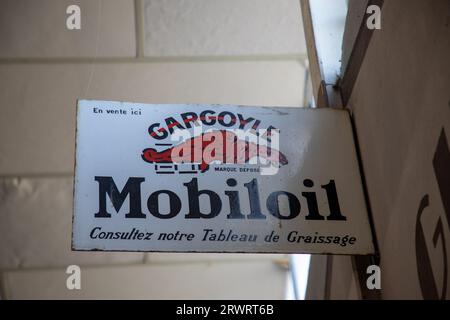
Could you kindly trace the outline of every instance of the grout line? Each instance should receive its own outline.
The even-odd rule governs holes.
[[[141,58],[144,57],[144,45],[145,41],[144,28],[144,8],[142,0],[136,0],[134,1],[135,13],[135,29],[136,27],[135,34],[136,56],[137,58]]]
[[[0,179],[4,179],[25,178],[36,179],[39,178],[54,178],[73,177],[75,173],[71,172],[50,173],[43,173],[22,173],[4,174],[0,174]]]
[[[302,65],[305,58],[306,60],[306,55],[302,54],[286,54],[272,55],[269,54],[265,55],[236,55],[224,56],[220,55],[214,56],[171,56],[129,57],[63,57],[21,58],[17,57],[5,58],[0,58],[0,64],[43,64],[84,63],[156,63],[173,62],[177,63],[192,62],[235,62],[246,61],[250,62],[265,61],[299,60]]]
[[[86,268],[93,268],[97,269],[102,268],[108,268],[138,266],[163,266],[172,265],[172,266],[201,264],[222,263],[227,264],[232,263],[273,262],[277,263],[277,259],[273,258],[248,258],[244,257],[242,258],[225,258],[227,259],[216,258],[212,259],[204,258],[189,260],[176,259],[172,260],[152,260],[147,258],[145,264],[141,261],[125,262],[114,262],[110,263],[106,262],[101,262],[97,264],[81,264],[74,261],[65,264],[25,267],[21,266],[17,267],[1,269],[0,275],[4,275],[4,273],[13,272],[31,272],[54,271],[66,270],[67,266],[72,264],[79,265],[81,269]],[[128,252],[106,251],[99,251],[105,253],[113,253],[120,254],[124,253],[139,254],[144,254],[144,256],[153,252]],[[6,285],[6,281],[0,281],[0,293],[4,293]],[[173,253],[171,252],[156,252],[159,253]],[[6,279],[3,276],[0,280]],[[90,251],[82,251],[85,252],[92,252]]]
[[[75,261],[66,262],[66,264],[54,265],[34,266],[30,267],[16,266],[18,267],[8,268],[2,269],[2,273],[8,273],[15,272],[19,273],[30,272],[43,272],[48,271],[52,272],[57,271],[65,271],[69,265],[78,265],[81,269],[86,268],[103,268],[112,267],[135,266],[141,266],[142,262],[138,261],[128,262],[116,262],[110,263],[104,262],[97,264],[81,264]]]

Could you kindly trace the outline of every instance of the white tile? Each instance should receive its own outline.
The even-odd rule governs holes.
[[[134,1],[130,0],[81,0],[77,1],[65,0],[1,0],[0,5],[0,57],[40,58],[47,57],[131,57],[136,55],[136,44],[134,10]],[[79,5],[81,12],[81,30],[68,30],[66,26],[66,20],[69,16],[66,12],[66,7],[75,4]]]
[[[221,55],[288,54],[306,54],[299,0],[199,0],[193,1],[183,0],[179,1],[161,0],[144,0],[145,40],[145,55],[150,56],[198,56]]]
[[[119,263],[138,263],[143,261],[143,253],[91,252],[71,252],[72,204],[73,183],[71,178],[60,178],[46,178],[24,179],[15,178],[7,179],[0,179],[0,269],[8,269],[38,267],[52,267],[57,266],[66,267],[71,264],[84,265],[105,265]]]
[[[211,103],[280,106],[300,106],[302,102],[304,70],[299,61],[286,61],[171,63],[112,63],[86,64],[81,63],[65,64],[0,64],[0,87],[2,91],[0,98],[0,175],[19,175],[23,174],[73,172],[76,100],[82,98],[93,98],[101,100],[116,100],[153,103]]]
[[[286,286],[287,272],[272,262],[256,261],[254,262],[222,262],[191,264],[144,265],[113,267],[81,267],[81,290],[68,290],[66,286],[67,275],[63,269],[32,271],[27,270],[6,272],[3,277],[6,299],[256,299],[283,299]]]

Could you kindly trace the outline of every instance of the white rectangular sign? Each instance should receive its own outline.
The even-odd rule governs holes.
[[[367,254],[375,253],[355,150],[350,120],[347,112],[342,110],[220,105],[168,105],[82,100],[78,102],[77,119],[76,158],[72,249],[77,250],[196,252],[249,252]]]

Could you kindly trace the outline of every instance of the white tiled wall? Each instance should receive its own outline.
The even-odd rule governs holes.
[[[140,253],[132,253],[74,252],[70,251],[71,239],[72,209],[72,188],[73,180],[69,177],[47,178],[4,178],[0,180],[0,269],[60,267],[66,267],[71,264],[90,265],[99,264],[104,265],[120,263],[135,263],[142,262],[144,255]]]
[[[285,54],[301,55],[306,53],[302,27],[299,1],[285,0],[193,0],[181,0],[177,1],[165,0],[144,0],[145,34],[145,54],[149,56],[201,56],[220,55]]]
[[[266,261],[216,262],[190,264],[140,265],[131,266],[89,267],[81,269],[81,290],[67,290],[66,285],[67,275],[63,269],[56,270],[52,269],[33,271],[23,270],[4,273],[4,290],[7,297],[13,299],[158,299],[283,299],[284,295],[286,278],[286,271],[268,260]]]
[[[215,103],[286,106],[302,106],[305,74],[303,59],[305,52],[298,0],[270,1],[245,0],[241,1],[81,0],[77,1],[59,0],[5,0],[0,3],[0,295],[4,298],[283,298],[287,270],[279,267],[287,260],[285,255],[122,253],[70,252],[72,205],[72,186],[76,100],[82,98],[157,103]],[[65,287],[65,268],[71,263],[82,267],[82,291],[68,291]],[[81,9],[81,30],[67,31],[65,10],[68,4],[78,4]]]
[[[80,98],[93,98],[103,100],[114,100],[155,103],[211,103],[263,105],[298,106],[302,103],[302,92],[304,77],[302,66],[297,60],[282,61],[194,62],[152,63],[133,62],[125,63],[64,63],[0,64],[0,87],[3,92],[0,96],[1,113],[4,120],[0,128],[0,143],[2,150],[0,157],[0,174],[17,174],[70,173],[73,169],[76,100]]]
[[[43,58],[80,57],[134,57],[136,52],[134,8],[134,0],[39,0],[2,0],[0,6],[0,57],[17,58],[25,58],[36,57]],[[66,7],[73,4],[78,5],[81,10],[81,30],[67,30],[66,25]]]

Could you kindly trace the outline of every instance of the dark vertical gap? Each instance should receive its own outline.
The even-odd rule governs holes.
[[[373,265],[380,266],[380,261],[379,248],[376,233],[367,185],[363,167],[359,141],[357,135],[356,126],[353,115],[350,116],[355,145],[355,149],[360,173],[362,186],[365,200],[373,243],[375,251],[375,255],[368,255],[364,256],[358,255],[352,257],[353,266],[357,273],[361,295],[363,299],[373,299],[377,300],[382,298],[380,290],[368,290],[366,283],[367,275],[366,271],[368,266]]]
[[[381,290],[368,290],[366,282],[368,276],[366,271],[369,265],[380,265],[380,256],[378,243],[376,235],[375,228],[364,170],[359,142],[356,127],[355,120],[352,113],[350,117],[355,145],[356,154],[360,172],[362,186],[367,209],[369,222],[375,250],[375,255],[357,256],[352,256],[352,264],[357,276],[362,299],[370,299],[377,300],[382,299]],[[346,109],[363,62],[374,31],[367,28],[366,25],[368,15],[365,11],[364,19],[363,17],[354,45],[345,70],[339,85],[343,105]],[[376,5],[382,8],[385,0],[369,0],[366,8],[371,5]]]
[[[374,31],[367,28],[366,23],[368,16],[366,12],[363,19],[356,38],[354,44],[354,46],[349,58],[346,69],[342,76],[342,80],[340,83],[341,92],[343,105],[346,106],[349,100],[360,69],[363,61],[372,36]],[[371,0],[368,2],[368,6],[373,5],[378,5],[381,9],[385,0]]]

